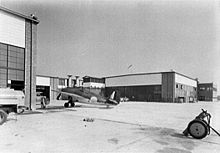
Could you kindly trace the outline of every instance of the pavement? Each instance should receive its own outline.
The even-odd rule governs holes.
[[[125,152],[136,153],[140,152],[147,153],[220,153],[220,137],[212,131],[210,135],[200,140],[183,136],[182,133],[190,121],[196,117],[201,112],[201,108],[206,109],[212,115],[211,124],[216,130],[220,132],[220,102],[183,103],[182,104],[172,103],[135,102],[125,102],[115,107],[107,108],[102,106],[84,105],[78,104],[73,108],[64,108],[62,104],[66,101],[52,101],[50,105],[45,109],[39,109],[35,111],[25,113],[20,115],[10,114],[7,122],[0,126],[0,152],[3,153],[92,153],[111,152],[109,153]]]

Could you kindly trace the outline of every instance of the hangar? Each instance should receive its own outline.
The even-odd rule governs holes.
[[[16,90],[25,90],[25,105],[30,109],[34,109],[36,101],[36,68],[37,60],[36,62],[37,46],[37,25],[39,21],[34,15],[28,16],[18,13],[0,6],[0,66],[0,87],[8,87],[12,88]]]
[[[145,73],[133,74],[115,76],[105,77],[105,94],[108,95],[114,90],[118,91],[119,94],[120,92],[120,97],[125,97],[129,99],[131,101],[144,101],[167,102],[177,102],[181,103],[186,102],[193,102],[197,101],[197,79],[194,79],[182,74],[181,74],[177,72],[172,71],[168,72]]]

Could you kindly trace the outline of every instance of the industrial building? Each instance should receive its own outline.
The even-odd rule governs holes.
[[[197,101],[197,80],[184,75],[177,72],[171,71],[172,72],[167,72],[145,73],[133,74],[105,77],[105,94],[108,95],[114,90],[118,91],[121,97],[125,97],[129,99],[129,101],[139,101],[172,102],[178,102],[183,103],[193,102]]]
[[[24,90],[25,94],[25,105],[30,109],[34,109],[36,100],[36,68],[37,60],[36,62],[37,48],[37,27],[39,20],[33,15],[27,16],[10,10],[0,6],[0,87],[9,87],[18,90]]]
[[[198,86],[198,100],[201,101],[217,101],[217,85],[213,83],[199,83]]]

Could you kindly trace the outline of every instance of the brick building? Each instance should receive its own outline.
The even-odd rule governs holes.
[[[27,16],[2,7],[0,7],[0,87],[8,87],[13,88],[16,90],[25,90],[25,105],[30,109],[34,109],[36,101],[36,68],[37,60],[36,62],[37,48],[37,25],[39,21],[36,17],[32,16]]]

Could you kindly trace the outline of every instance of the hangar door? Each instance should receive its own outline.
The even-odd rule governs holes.
[[[36,92],[41,92],[43,96],[46,96],[49,100],[50,98],[50,78],[48,77],[41,77],[37,76],[36,81]]]

